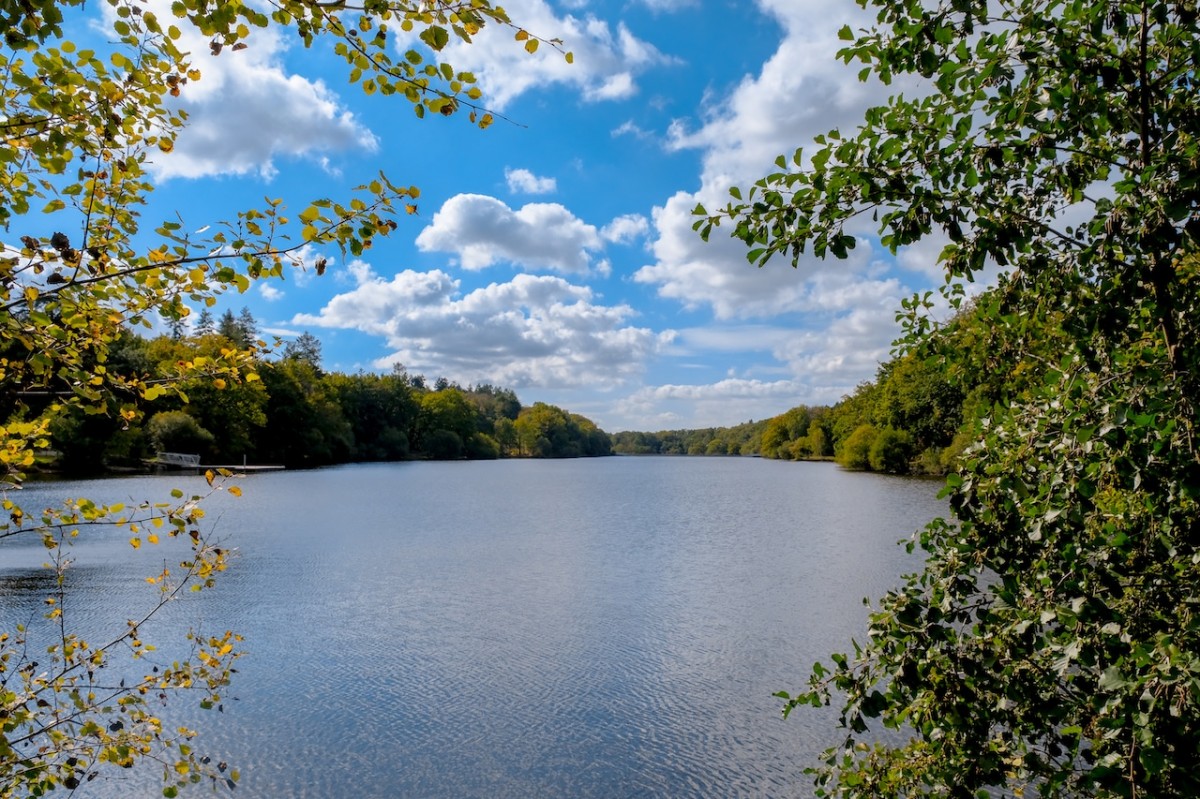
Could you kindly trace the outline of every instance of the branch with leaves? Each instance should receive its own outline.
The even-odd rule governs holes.
[[[780,694],[787,706],[838,703],[843,737],[812,770],[819,796],[866,797],[922,796],[1185,797],[1200,794],[1194,759],[1200,748],[1200,485],[1195,437],[1200,376],[1200,292],[1196,292],[1200,228],[1200,116],[1196,4],[1142,0],[1111,5],[1028,0],[1001,3],[862,0],[878,11],[874,29],[844,32],[842,58],[886,85],[901,74],[921,78],[925,92],[870,109],[855,132],[830,131],[807,153],[798,151],[746,191],[736,188],[724,209],[695,208],[702,237],[728,223],[757,267],[781,256],[798,265],[804,253],[844,258],[862,237],[874,235],[889,252],[929,239],[942,243],[943,302],[1015,346],[1006,361],[1022,367],[1021,391],[979,409],[967,446],[944,489],[954,518],[936,521],[919,534],[926,566],[877,604],[866,641],[814,668],[807,691]],[[905,302],[899,352],[918,352],[953,376],[979,369],[929,313],[936,305],[928,294]],[[1001,270],[1000,286],[969,301],[964,284],[987,270]]]

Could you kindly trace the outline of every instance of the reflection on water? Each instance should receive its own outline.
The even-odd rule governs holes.
[[[232,628],[245,634],[248,651],[224,715],[199,714],[204,749],[243,768],[239,797],[677,797],[810,795],[802,767],[833,738],[830,713],[805,710],[782,722],[773,691],[798,688],[812,662],[861,633],[866,617],[860,598],[880,595],[915,563],[894,543],[943,509],[936,483],[844,473],[831,465],[783,463],[753,459],[613,458],[589,461],[391,464],[256,475],[243,480],[244,499],[221,497],[207,506],[218,530],[241,554],[217,588],[172,608],[162,626]],[[142,599],[155,560],[115,539],[81,545],[69,590],[87,625],[124,620],[123,606]],[[46,589],[29,569],[7,570],[32,554],[10,543],[0,547],[0,604],[9,620],[35,606]],[[114,501],[162,496],[174,485],[193,491],[188,478],[142,478],[31,488]],[[96,780],[93,795],[127,795],[135,783]]]

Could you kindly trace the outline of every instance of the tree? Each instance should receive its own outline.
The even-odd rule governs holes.
[[[240,348],[245,348],[248,343],[248,338],[245,334],[239,319],[234,315],[232,311],[227,309],[222,315],[217,325],[217,332],[222,336]]]
[[[875,471],[896,474],[908,473],[913,448],[911,437],[905,432],[890,427],[886,427],[879,431],[871,443],[869,454],[869,465]]]
[[[610,455],[612,451],[611,439],[592,422],[584,417],[569,413],[556,406],[538,402],[531,407],[523,409],[514,423],[514,429],[522,453],[536,457],[572,457]]]
[[[146,162],[172,150],[187,118],[169,102],[203,76],[178,43],[181,29],[193,29],[209,40],[211,55],[236,59],[238,50],[254,46],[257,29],[281,27],[308,46],[327,43],[346,64],[350,81],[369,93],[404,99],[418,116],[464,113],[482,129],[492,124],[472,75],[440,62],[438,54],[453,39],[468,41],[486,24],[509,27],[526,52],[560,44],[530,35],[489,2],[381,0],[363,4],[278,0],[266,6],[225,0],[181,0],[161,11],[136,0],[108,0],[104,16],[80,0],[0,2],[2,84],[0,88],[0,223],[6,232],[0,251],[0,394],[8,410],[0,428],[0,476],[5,486],[20,486],[37,453],[48,449],[54,419],[109,414],[123,424],[137,422],[144,404],[166,396],[226,391],[255,380],[253,353],[232,347],[177,362],[169,379],[111,367],[114,343],[128,327],[147,326],[157,318],[184,319],[191,304],[208,309],[225,290],[246,291],[252,280],[281,276],[288,255],[306,246],[356,256],[396,227],[395,209],[415,214],[419,191],[378,176],[343,201],[320,197],[292,214],[278,201],[239,211],[200,234],[180,216],[151,229],[143,227],[143,209],[155,186]],[[160,535],[177,537],[192,548],[180,567],[151,576],[147,608],[129,608],[106,639],[81,640],[53,595],[47,598],[54,638],[34,659],[27,630],[0,631],[0,674],[4,718],[0,733],[0,796],[41,795],[58,787],[71,790],[106,768],[130,767],[146,759],[166,764],[167,796],[205,776],[232,785],[237,776],[208,766],[187,742],[192,733],[165,730],[156,710],[158,698],[190,692],[206,707],[217,705],[239,651],[234,632],[191,641],[192,653],[166,669],[112,686],[97,671],[118,661],[131,670],[150,648],[141,626],[182,590],[207,587],[226,566],[227,551],[211,542],[200,505],[204,496],[178,497],[178,505],[100,506],[82,499],[56,510],[25,513],[17,493],[5,490],[0,538],[31,537],[45,542],[57,592],[69,590],[69,543],[97,525],[124,527],[133,547],[156,543]],[[393,56],[396,31],[412,32],[422,44]],[[66,32],[79,30],[96,41],[72,42]],[[213,490],[236,490],[211,474]],[[92,22],[108,26],[96,36]],[[202,311],[198,333],[209,324]]]
[[[810,409],[805,406],[798,406],[768,421],[761,437],[760,449],[762,456],[770,458],[788,458],[792,456],[789,443],[807,436],[811,418]]]
[[[351,376],[333,375],[326,378],[351,429],[354,446],[354,458],[360,460],[391,460],[406,457],[417,438],[420,403],[411,387],[407,374],[395,371],[390,375],[360,374]]]
[[[435,458],[458,458],[462,453],[463,447],[478,431],[479,412],[459,388],[444,387],[440,390],[426,393],[420,399],[420,413],[417,421],[420,448]]]
[[[910,353],[891,362],[881,369],[875,414],[879,422],[888,427],[905,431],[912,436],[916,451],[945,446],[953,437],[962,423],[961,413],[964,393],[942,372],[936,359],[924,359],[917,353]]]
[[[170,336],[175,340],[181,340],[186,334],[186,323],[182,316],[167,317],[166,320]]]
[[[993,263],[1008,271],[970,312],[1015,345],[1018,363],[1044,335],[1062,342],[1053,359],[1033,358],[1038,379],[1010,403],[986,406],[946,490],[955,520],[934,522],[913,540],[929,553],[924,568],[877,604],[866,642],[814,669],[807,689],[786,698],[786,710],[838,700],[845,741],[827,751],[815,774],[820,796],[915,796],[1182,797],[1200,794],[1200,613],[1200,455],[1195,438],[1200,371],[1197,245],[1200,232],[1200,92],[1196,5],[1172,2],[1067,3],[1054,0],[911,2],[873,0],[879,26],[857,34],[845,29],[843,58],[886,83],[901,75],[920,76],[926,94],[895,96],[851,135],[834,130],[819,138],[812,154],[799,152],[716,214],[699,207],[701,234],[726,221],[760,266],[776,255],[844,256],[854,246],[857,220],[876,219],[881,243],[892,249],[942,235],[947,301],[959,308],[967,281]],[[945,347],[926,294],[905,302],[906,346],[928,343],[952,374],[958,355]],[[900,732],[883,740],[870,726],[879,724]]]
[[[182,411],[165,411],[152,416],[147,425],[147,431],[157,452],[175,452],[205,454],[212,445],[214,440],[213,434],[201,426],[192,415]]]
[[[352,445],[353,435],[351,426],[344,417],[332,390],[325,382],[316,368],[305,359],[286,358],[279,362],[263,364],[260,373],[267,396],[264,425],[254,436],[256,455],[269,462],[285,464],[290,467],[310,467],[345,461]]]
[[[496,420],[494,424],[494,432],[499,450],[500,456],[506,456],[518,447],[519,443],[519,438],[513,420],[505,416]]]
[[[259,333],[259,329],[257,321],[252,314],[248,307],[243,306],[238,316],[238,328],[243,340],[242,346],[248,346],[257,340]]]
[[[868,424],[863,424],[854,430],[844,441],[837,454],[837,462],[845,468],[855,470],[865,470],[871,468],[870,454],[874,446],[879,433],[877,429]]]
[[[203,308],[199,314],[194,331],[195,336],[201,336],[210,335],[216,332],[216,324],[211,312],[208,308]]]
[[[284,358],[301,360],[306,362],[315,369],[319,370],[321,365],[322,351],[322,345],[319,339],[306,330],[295,339],[286,343],[283,350]]]

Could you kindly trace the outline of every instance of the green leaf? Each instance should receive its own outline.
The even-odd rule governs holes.
[[[431,48],[436,51],[442,50],[449,42],[449,33],[445,28],[438,26],[432,26],[423,30],[420,36],[421,40]]]

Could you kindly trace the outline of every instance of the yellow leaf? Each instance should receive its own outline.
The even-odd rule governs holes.
[[[240,497],[242,494],[241,489],[237,486],[229,486],[227,490],[231,495]]]
[[[216,378],[213,382],[214,386],[219,390],[226,388],[227,384],[225,380],[220,378]]]
[[[574,57],[573,52],[566,52],[564,58],[565,56],[566,63],[570,64],[574,64]]]
[[[129,542],[132,547],[136,549],[140,548],[141,544],[141,540],[137,537],[132,537],[134,538],[129,539]]]
[[[536,39],[529,39],[525,44],[525,48],[527,52],[531,54],[535,53],[538,49],[539,45],[539,41]]]

